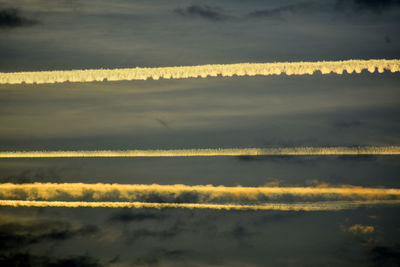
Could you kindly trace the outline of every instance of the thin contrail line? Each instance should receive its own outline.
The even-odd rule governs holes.
[[[395,59],[389,60],[381,59],[379,60],[357,60],[335,61],[301,62],[254,63],[224,64],[189,66],[146,68],[104,69],[76,70],[28,72],[0,73],[0,84],[22,84],[20,83],[32,84],[74,82],[113,81],[132,80],[146,80],[150,78],[156,80],[161,78],[168,79],[199,78],[214,77],[219,75],[229,77],[233,76],[276,75],[284,74],[291,75],[311,75],[318,71],[324,74],[334,73],[339,74],[356,72],[357,73],[367,70],[372,73],[376,71],[381,73],[387,70],[394,72],[400,72],[400,60]]]
[[[93,202],[75,201],[71,202],[63,201],[38,201],[16,200],[0,200],[0,206],[25,207],[62,207],[75,208],[79,207],[104,208],[155,208],[159,209],[168,208],[208,209],[225,210],[268,210],[291,211],[333,211],[351,209],[355,209],[361,207],[367,207],[379,205],[396,205],[400,204],[399,200],[360,201],[347,201],[325,202],[303,203],[290,204],[284,203],[277,203],[257,205],[216,204],[186,203],[155,203],[133,202]]]
[[[88,157],[198,157],[221,156],[306,156],[308,155],[313,156],[348,155],[400,155],[400,146],[387,146],[379,147],[374,146],[370,147],[305,147],[283,148],[228,148],[206,149],[182,149],[160,150],[96,150],[92,151],[88,150],[72,151],[6,151],[0,152],[0,158],[65,158]]]

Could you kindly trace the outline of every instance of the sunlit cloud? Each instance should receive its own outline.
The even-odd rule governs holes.
[[[292,156],[313,155],[318,156],[341,155],[400,155],[400,146],[372,146],[368,147],[304,147],[282,148],[227,148],[205,149],[181,149],[159,150],[118,150],[66,151],[6,151],[0,152],[0,158],[61,158],[92,157],[188,157],[223,156]]]
[[[393,72],[400,72],[400,60],[382,60],[358,60],[336,61],[306,62],[293,62],[259,63],[220,64],[192,66],[146,68],[104,69],[76,70],[60,71],[23,72],[5,73],[0,73],[0,84],[22,84],[20,83],[32,84],[74,82],[113,81],[132,80],[145,80],[150,79],[157,80],[161,78],[166,79],[202,78],[219,76],[228,77],[234,76],[277,75],[285,74],[288,75],[311,75],[317,72],[324,74],[334,73],[339,74],[356,72],[360,74],[363,70],[367,70],[373,74],[377,70],[380,74],[386,70]]]
[[[0,206],[28,206],[43,207],[47,206],[60,207],[107,207],[120,208],[124,207],[141,208],[188,208],[238,210],[303,210],[307,211],[318,210],[332,210],[351,209],[363,206],[386,204],[400,204],[400,189],[370,188],[349,186],[337,187],[238,187],[232,187],[205,185],[191,186],[178,184],[172,185],[163,185],[119,184],[47,183],[19,184],[6,183],[0,185]]]
[[[23,207],[61,207],[76,208],[80,207],[103,208],[154,208],[158,209],[169,208],[205,209],[226,210],[268,210],[291,211],[329,211],[353,209],[370,206],[383,205],[396,205],[400,204],[400,200],[357,201],[344,201],[326,202],[304,203],[297,203],[293,204],[287,203],[277,203],[257,205],[233,204],[212,204],[190,203],[156,203],[134,202],[94,202],[74,201],[70,202],[64,201],[37,201],[15,200],[0,200],[0,206]]]
[[[369,234],[374,232],[375,230],[374,226],[363,225],[359,224],[354,224],[356,225],[350,226],[351,227],[347,228],[347,231],[352,233],[355,234]]]

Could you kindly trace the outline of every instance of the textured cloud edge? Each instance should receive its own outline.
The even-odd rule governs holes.
[[[171,208],[202,209],[227,210],[254,210],[258,211],[265,210],[290,211],[334,211],[352,209],[363,207],[387,205],[396,205],[400,204],[399,200],[362,201],[345,201],[327,202],[305,203],[297,203],[293,204],[283,203],[277,203],[257,205],[229,204],[210,204],[188,203],[154,203],[132,202],[88,202],[46,201],[33,201],[11,200],[0,200],[0,206],[23,207],[59,207],[76,208],[80,207],[103,208],[154,208],[158,209]]]
[[[371,146],[367,147],[305,147],[283,148],[227,148],[205,149],[182,149],[160,150],[108,150],[78,151],[6,151],[0,152],[0,158],[63,158],[86,157],[190,157],[223,156],[301,156],[314,155],[318,156],[341,155],[400,155],[400,146]]]
[[[263,76],[284,74],[289,75],[312,75],[318,71],[323,74],[327,74],[331,73],[342,74],[346,71],[348,73],[361,73],[364,69],[372,73],[376,71],[381,73],[387,70],[394,72],[400,72],[400,60],[396,59],[387,60],[385,59],[370,60],[323,61],[313,62],[292,62],[258,63],[219,64],[191,66],[163,67],[149,68],[103,69],[77,70],[27,72],[0,73],[0,84],[22,84],[20,83],[33,84],[75,82],[113,81],[134,80],[145,80],[150,79],[157,80],[161,78],[166,79],[203,78],[220,76],[224,77],[239,76],[248,76],[263,75]]]
[[[400,189],[372,188],[350,186],[334,187],[233,187],[206,185],[191,186],[179,184],[167,185],[120,184],[48,183],[14,184],[10,183],[0,184],[0,205],[7,206],[34,206],[39,207],[43,206],[76,207],[113,207],[118,208],[122,207],[145,208],[198,208],[236,210],[244,209],[261,210],[335,210],[356,208],[360,206],[366,206],[382,204],[389,204],[393,205],[400,204]]]

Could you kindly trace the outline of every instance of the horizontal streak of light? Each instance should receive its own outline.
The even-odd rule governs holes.
[[[333,211],[351,209],[355,209],[361,207],[365,207],[379,205],[396,205],[400,204],[399,200],[362,201],[321,202],[288,204],[284,203],[277,203],[257,205],[216,204],[183,203],[154,203],[132,202],[90,202],[76,201],[72,202],[60,201],[37,201],[15,200],[0,200],[0,206],[23,207],[62,207],[75,208],[79,207],[104,208],[155,208],[159,209],[168,208],[208,209],[223,210],[268,210],[291,211]]]
[[[207,149],[182,149],[160,150],[109,150],[83,151],[6,151],[0,152],[0,158],[37,158],[80,157],[190,157],[213,156],[299,156],[314,155],[318,156],[341,155],[400,155],[400,146],[392,146],[376,147],[305,147],[283,148],[229,148]]]
[[[173,202],[183,196],[188,196],[193,198],[202,203],[220,201],[226,202],[239,201],[250,201],[265,202],[265,199],[279,199],[289,196],[308,199],[319,197],[327,200],[336,199],[367,200],[400,199],[400,189],[356,187],[352,186],[334,187],[243,187],[241,186],[233,187],[206,185],[197,185],[193,186],[180,184],[170,185],[163,185],[153,184],[149,185],[139,184],[106,184],[100,183],[94,184],[72,183],[41,183],[19,184],[5,183],[0,185],[0,197],[4,199],[49,200],[81,200],[81,198],[92,199],[95,201],[113,200],[134,201],[142,201],[150,196],[165,200],[164,202]]]
[[[213,77],[220,75],[229,77],[233,76],[276,75],[284,74],[291,75],[311,75],[318,71],[324,74],[334,73],[339,74],[356,72],[357,73],[367,70],[372,73],[377,70],[380,74],[386,70],[393,72],[400,72],[400,60],[395,59],[391,60],[379,59],[381,60],[357,60],[335,61],[303,62],[250,63],[224,64],[189,66],[142,68],[108,69],[75,70],[57,71],[21,72],[7,73],[0,73],[0,84],[22,84],[20,83],[32,84],[74,82],[113,81],[132,80],[146,80],[150,78],[156,80],[161,78],[166,79],[172,79],[195,78],[200,77],[205,78],[210,76]]]

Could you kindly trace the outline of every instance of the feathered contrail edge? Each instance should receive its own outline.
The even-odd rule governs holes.
[[[80,157],[191,157],[214,156],[301,156],[311,156],[348,155],[400,155],[400,146],[390,146],[378,147],[374,146],[372,147],[305,147],[283,148],[228,148],[206,149],[182,149],[160,150],[108,150],[86,151],[12,151],[0,152],[0,158],[56,158],[63,157],[67,158]]]
[[[347,201],[304,203],[289,204],[285,203],[278,203],[258,205],[247,205],[225,204],[210,204],[188,203],[154,203],[132,202],[77,202],[55,201],[33,201],[11,200],[0,200],[0,206],[23,207],[61,207],[76,208],[80,207],[103,208],[154,208],[158,209],[171,208],[206,209],[223,210],[253,210],[257,211],[264,210],[289,211],[334,211],[351,209],[355,209],[361,207],[368,207],[380,205],[396,205],[400,204],[399,200],[362,201]]]
[[[137,184],[105,184],[101,183],[95,184],[73,183],[42,183],[20,184],[5,183],[0,185],[0,199],[9,200],[54,201],[91,201],[102,202],[106,201],[119,202],[154,202],[174,204],[179,203],[218,204],[250,204],[254,205],[290,202],[291,203],[346,200],[357,201],[396,200],[400,200],[400,189],[374,188],[356,187],[352,186],[332,187],[243,187],[241,186],[233,187],[206,185],[197,185],[193,186],[180,184],[168,185],[163,185],[153,184],[149,185]]]
[[[318,71],[324,74],[334,73],[339,74],[356,72],[360,74],[363,70],[367,70],[372,73],[376,71],[381,73],[387,70],[394,72],[400,72],[400,60],[394,59],[391,60],[381,59],[379,60],[357,60],[335,61],[301,62],[254,63],[224,64],[189,66],[146,68],[106,69],[75,70],[57,71],[22,72],[6,73],[0,73],[0,84],[22,84],[20,83],[33,84],[75,82],[113,81],[134,80],[146,80],[150,78],[156,80],[161,78],[166,79],[202,78],[220,76],[226,77],[237,76],[246,76],[263,75],[263,76],[284,74],[289,75],[311,75]]]

